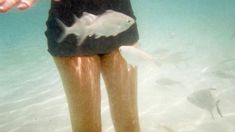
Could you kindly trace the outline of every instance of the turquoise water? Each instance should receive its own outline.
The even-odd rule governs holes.
[[[196,0],[192,1],[186,0],[150,0],[146,1],[142,0],[132,0],[133,8],[137,17],[137,21],[140,34],[140,42],[141,48],[154,57],[157,62],[145,61],[144,65],[139,64],[138,89],[139,110],[142,132],[235,132],[235,59],[234,55],[235,51],[235,1],[231,0]],[[32,8],[26,12],[21,12],[14,10],[5,14],[0,14],[0,114],[0,132],[71,132],[68,112],[61,82],[51,57],[47,51],[46,40],[44,36],[45,26],[49,4],[48,0],[41,0]],[[108,102],[103,83],[102,84],[102,118],[104,132],[114,132],[109,113]],[[211,116],[208,110],[212,101],[220,100],[219,107],[223,116],[221,118],[214,107],[213,109],[214,120]],[[189,101],[189,97],[194,98],[195,102]],[[203,90],[208,94],[201,94]],[[207,90],[211,88],[215,90]]]

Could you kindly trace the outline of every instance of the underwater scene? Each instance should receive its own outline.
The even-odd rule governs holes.
[[[235,7],[235,0],[229,0],[131,0],[136,19],[140,37],[138,46],[141,52],[131,52],[131,49],[127,49],[123,56],[132,64],[137,65],[138,69],[138,107],[141,130],[143,132],[235,132]],[[50,6],[50,0],[40,0],[34,7],[26,11],[19,11],[15,9],[6,13],[0,14],[0,132],[72,132],[68,108],[64,91],[60,77],[52,58],[47,49],[47,42],[44,33],[46,29],[45,23],[47,19]],[[102,132],[114,132],[107,95],[104,83],[105,82],[101,81],[101,90],[102,98],[101,102],[102,122]]]

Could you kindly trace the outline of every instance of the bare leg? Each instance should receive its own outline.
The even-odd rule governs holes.
[[[140,130],[138,117],[137,106],[137,95],[136,82],[137,84],[136,77],[137,73],[135,68],[127,64],[125,60],[123,58],[118,50],[117,50],[112,53],[105,55],[104,54],[101,58],[101,65],[103,77],[107,88],[109,99],[111,110],[113,120],[116,132],[139,132]]]
[[[73,132],[101,132],[101,126],[100,103],[100,60],[99,56],[86,56],[82,57],[53,57],[56,64],[62,79],[69,107],[70,113],[70,117],[71,119]]]

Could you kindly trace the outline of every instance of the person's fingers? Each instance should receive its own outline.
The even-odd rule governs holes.
[[[6,0],[0,0],[0,4],[3,4],[5,1]]]
[[[21,0],[21,1],[17,7],[18,9],[23,10],[24,10],[32,6],[36,1],[37,0]]]
[[[20,1],[21,0],[6,0],[0,7],[0,12],[6,12],[12,8],[13,7],[17,5]]]
[[[17,6],[18,9],[23,10],[24,10],[30,7],[29,5],[23,2],[21,3]]]

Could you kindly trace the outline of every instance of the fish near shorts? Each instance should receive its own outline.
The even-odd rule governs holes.
[[[136,20],[131,5],[130,0],[63,0],[60,2],[51,2],[51,7],[49,13],[48,19],[46,23],[47,27],[45,34],[47,38],[48,45],[48,49],[49,53],[53,56],[81,56],[85,55],[104,54],[109,53],[113,51],[123,45],[133,45],[138,41],[139,37],[136,23],[123,32],[122,32],[115,36],[95,38],[95,36],[91,36],[86,38],[81,45],[77,45],[78,41],[76,35],[70,34],[61,42],[57,41],[63,32],[63,30],[56,19],[61,20],[65,25],[69,27],[73,25],[75,21],[73,16],[76,15],[79,19],[82,15],[84,11],[96,15],[100,15],[107,10],[113,10],[122,13],[131,17]]]

